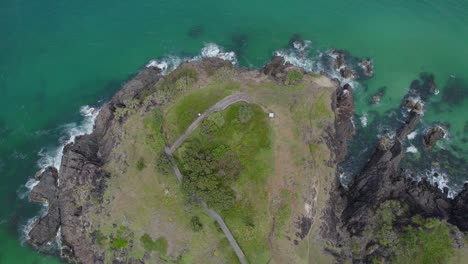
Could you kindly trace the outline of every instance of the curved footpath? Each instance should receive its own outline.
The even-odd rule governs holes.
[[[174,161],[173,154],[175,151],[190,135],[199,125],[204,119],[214,112],[221,111],[225,109],[231,105],[235,103],[242,102],[250,102],[251,100],[249,96],[245,93],[237,93],[226,97],[221,100],[198,117],[187,129],[184,134],[177,139],[171,147],[166,147],[165,152],[168,158],[172,161],[173,165],[173,169],[179,182],[181,182],[183,176],[180,171],[178,167]],[[206,213],[208,213],[220,226],[231,246],[234,250],[241,264],[248,264],[248,262],[245,255],[237,242],[226,224],[220,215],[215,211],[209,208],[207,204],[203,200],[199,199],[196,195],[193,195],[194,200],[202,205]]]

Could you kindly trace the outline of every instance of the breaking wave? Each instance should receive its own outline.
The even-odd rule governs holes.
[[[355,76],[348,77],[344,77],[340,74],[340,70],[347,67],[351,69],[355,68],[357,66],[345,64],[336,69],[335,62],[337,59],[337,54],[335,50],[331,49],[324,52],[322,51],[316,51],[316,55],[313,57],[310,56],[311,41],[293,41],[292,46],[287,49],[277,50],[272,54],[276,56],[283,57],[285,61],[295,66],[303,68],[307,72],[319,74],[324,73],[331,78],[339,81],[341,85],[348,84],[355,88],[358,84],[355,80]]]
[[[64,135],[59,139],[59,146],[53,149],[48,149],[44,148],[40,150],[39,154],[40,158],[38,162],[38,165],[42,172],[46,168],[50,166],[54,167],[59,171],[60,167],[63,154],[63,150],[66,145],[75,141],[76,137],[87,134],[90,134],[93,130],[96,117],[99,113],[99,109],[87,105],[80,108],[80,113],[83,118],[80,124],[74,123],[70,123],[63,126]]]
[[[177,56],[168,56],[161,59],[149,61],[146,67],[155,67],[161,69],[163,75],[168,74],[177,68],[181,63],[189,61],[196,61],[200,60],[204,58],[218,58],[224,60],[229,61],[233,64],[237,64],[237,59],[235,53],[231,51],[227,52],[220,46],[214,43],[207,43],[201,50],[199,54],[193,57],[189,57],[181,58]]]

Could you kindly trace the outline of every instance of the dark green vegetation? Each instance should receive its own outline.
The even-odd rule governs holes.
[[[295,84],[299,82],[303,79],[303,74],[300,70],[296,69],[291,69],[287,74],[285,82],[286,85],[290,85]]]
[[[408,263],[423,264],[440,264],[449,263],[454,255],[455,242],[451,234],[451,230],[455,228],[449,224],[440,220],[431,218],[424,218],[419,215],[414,216],[410,219],[406,219],[405,214],[409,211],[406,206],[395,200],[390,200],[381,205],[378,211],[378,216],[379,222],[376,231],[376,236],[378,243],[388,251],[391,262],[402,264]],[[373,263],[383,263],[383,258],[374,258]]]
[[[197,216],[193,216],[190,221],[191,222],[191,226],[193,231],[198,232],[202,230],[203,228],[203,224],[200,222],[200,218]]]
[[[141,171],[146,167],[145,162],[143,158],[139,158],[136,164],[136,167],[138,171]]]
[[[167,251],[168,243],[165,237],[161,237],[157,239],[154,241],[149,234],[145,233],[142,237],[141,235],[140,241],[143,245],[146,251],[153,251],[157,252],[163,256],[166,255]]]
[[[126,247],[128,244],[128,229],[124,227],[121,227],[117,230],[115,238],[112,239],[112,241],[111,245],[117,249],[121,249]]]
[[[239,176],[243,168],[258,170],[249,160],[252,155],[262,149],[269,148],[270,142],[266,115],[259,106],[241,103],[230,107],[225,112],[215,113],[203,121],[197,135],[191,138],[180,151],[181,166],[184,176],[182,186],[187,195],[195,194],[208,203],[211,207],[221,210],[226,210],[232,207],[236,201],[236,194],[232,186]],[[250,179],[256,181],[255,177]]]

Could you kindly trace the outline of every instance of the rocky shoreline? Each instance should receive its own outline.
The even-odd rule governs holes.
[[[407,223],[415,215],[440,219],[454,225],[453,234],[459,247],[463,247],[463,232],[468,230],[468,185],[453,199],[448,198],[447,191],[443,192],[425,180],[416,183],[411,176],[411,168],[401,168],[400,163],[404,155],[403,141],[419,122],[422,114],[422,105],[416,103],[411,105],[406,121],[396,133],[395,137],[383,136],[378,143],[371,158],[361,171],[355,177],[347,189],[340,184],[338,172],[332,183],[332,192],[323,219],[323,224],[320,228],[322,237],[332,245],[324,250],[336,257],[337,263],[351,258],[356,263],[367,263],[372,257],[391,258],[389,254],[380,248],[373,237],[365,235],[365,231],[375,224],[378,210],[387,200],[398,200],[409,208],[398,222],[402,224]],[[117,109],[129,106],[132,99],[138,99],[143,93],[148,93],[163,76],[157,67],[147,67],[125,85],[101,109],[96,121],[94,130],[91,134],[78,137],[75,141],[64,148],[60,171],[50,167],[37,177],[39,184],[34,187],[30,195],[31,202],[48,202],[48,214],[44,216],[34,223],[29,234],[29,242],[38,249],[55,239],[60,227],[62,246],[62,257],[74,262],[85,263],[104,263],[103,250],[98,247],[96,240],[88,235],[94,224],[90,220],[90,208],[103,205],[103,195],[109,175],[102,167],[109,159],[116,141],[119,119],[115,118]],[[336,80],[337,89],[332,99],[332,107],[335,113],[334,127],[329,129],[328,146],[335,153],[330,162],[335,166],[346,158],[347,145],[354,132],[354,102],[352,88],[349,84],[340,86]],[[276,57],[261,70],[263,74],[283,83],[289,69],[296,68],[280,57]],[[350,78],[356,74],[345,65],[345,56],[336,52],[335,65],[344,78]],[[443,131],[435,126],[423,139],[429,150],[443,135]],[[367,79],[374,74],[372,62],[366,59],[361,62],[360,67]],[[200,62],[214,69],[220,68],[230,62],[212,58]],[[357,242],[359,254],[351,253],[351,241]],[[411,92],[431,93],[429,91],[417,91],[413,89]],[[157,103],[150,101],[148,107]]]

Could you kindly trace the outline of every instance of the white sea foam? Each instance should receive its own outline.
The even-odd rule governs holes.
[[[412,145],[408,147],[407,146],[406,153],[418,153],[418,149],[413,145]]]
[[[339,80],[341,85],[349,84],[353,88],[359,84],[352,77],[348,78],[343,78],[339,71],[341,69],[335,69],[334,62],[337,58],[337,54],[330,50],[326,52],[320,52],[313,58],[309,57],[310,45],[311,41],[305,41],[303,45],[302,43],[297,41],[293,43],[293,47],[286,49],[274,51],[273,55],[283,57],[286,62],[290,63],[295,66],[303,68],[307,72],[311,72],[318,73],[325,72],[330,78]],[[350,67],[350,65],[344,65],[341,67]]]
[[[456,185],[450,184],[449,175],[442,170],[436,165],[435,165],[431,167],[431,168],[423,170],[417,173],[415,178],[414,179],[418,181],[422,180],[422,178],[426,178],[428,182],[434,185],[438,184],[437,185],[442,192],[444,188],[448,188],[448,197],[450,198],[454,198],[457,194],[459,190],[457,190]],[[451,189],[449,185],[453,185]]]
[[[171,72],[177,68],[184,60],[176,56],[169,56],[159,60],[152,60],[145,66],[148,67],[156,67],[160,69],[162,74],[165,75]]]
[[[360,118],[361,124],[363,127],[367,127],[368,123],[367,113],[363,113],[363,114]]]
[[[417,135],[417,132],[415,131],[412,132],[407,135],[407,137],[409,140],[413,140]]]
[[[214,43],[206,43],[204,47],[201,50],[199,54],[193,57],[188,57],[182,58],[175,56],[171,56],[165,57],[161,59],[155,60],[151,60],[145,67],[156,67],[160,69],[162,74],[165,75],[170,73],[178,67],[181,63],[188,61],[196,61],[200,60],[204,58],[219,58],[223,60],[229,61],[233,64],[237,64],[237,60],[236,56],[234,52],[227,52],[220,46]]]
[[[93,130],[96,117],[99,113],[99,109],[85,105],[80,108],[80,114],[82,115],[83,119],[80,124],[75,123],[71,123],[67,124],[62,127],[64,134],[59,140],[59,146],[53,149],[48,149],[44,148],[40,150],[39,154],[40,158],[38,161],[38,165],[41,169],[41,171],[50,166],[54,167],[59,171],[60,167],[63,154],[63,149],[66,145],[75,141],[76,137],[81,135],[90,134]]]
[[[201,58],[214,58],[214,57],[222,59],[227,61],[231,61],[234,64],[238,63],[237,62],[236,56],[234,52],[225,52],[223,48],[214,43],[206,43],[204,49],[203,47],[200,54]]]

